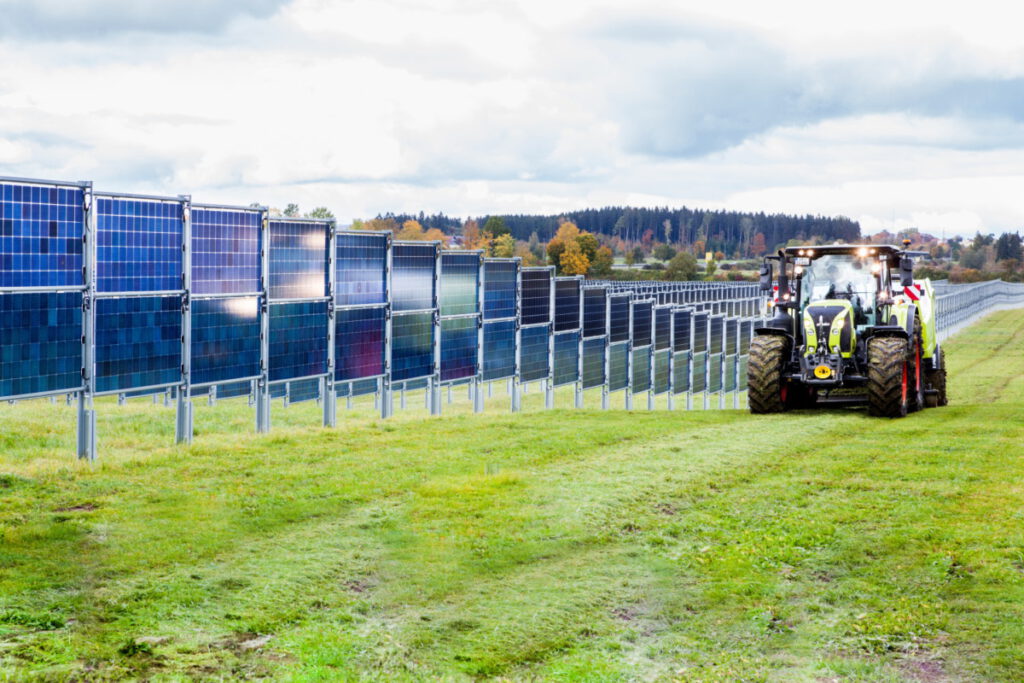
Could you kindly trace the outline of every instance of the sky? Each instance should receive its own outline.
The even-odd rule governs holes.
[[[610,205],[663,206],[847,216],[860,222],[864,233],[913,227],[945,236],[1024,229],[1024,34],[1009,2],[818,2],[546,0],[0,0],[0,175],[94,181],[97,190],[191,195],[198,202],[330,207],[342,223],[387,212],[442,212],[456,216],[559,212]]]

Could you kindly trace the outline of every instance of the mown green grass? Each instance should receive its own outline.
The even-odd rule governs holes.
[[[998,313],[948,343],[952,404],[896,421],[870,419],[861,411],[828,411],[757,417],[738,411],[542,411],[533,392],[522,415],[507,415],[504,391],[496,391],[485,416],[470,414],[464,396],[441,419],[424,416],[417,395],[404,415],[380,422],[366,402],[340,416],[338,430],[319,429],[316,405],[275,408],[273,434],[254,436],[250,408],[238,401],[197,407],[197,440],[191,448],[173,447],[173,412],[140,399],[125,406],[100,404],[101,460],[92,466],[73,460],[74,409],[35,401],[0,409],[0,679],[231,679],[338,680],[496,677],[547,680],[1021,680],[1024,671],[1024,312]]]

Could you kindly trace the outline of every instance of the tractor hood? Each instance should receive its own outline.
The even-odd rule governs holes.
[[[856,341],[853,306],[847,299],[826,299],[810,302],[805,308],[803,314],[803,324],[805,339],[805,356],[826,353],[834,353],[836,349],[844,357],[850,357],[855,349]]]

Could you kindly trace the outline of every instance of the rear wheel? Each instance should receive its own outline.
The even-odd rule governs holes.
[[[789,389],[784,376],[784,368],[789,354],[789,343],[787,337],[776,335],[758,335],[751,342],[748,365],[748,402],[750,412],[756,414],[777,413],[786,410]]]
[[[868,346],[868,413],[873,416],[894,418],[906,416],[914,379],[911,375],[914,371],[909,360],[909,346],[907,340],[891,337],[876,338],[869,340]]]

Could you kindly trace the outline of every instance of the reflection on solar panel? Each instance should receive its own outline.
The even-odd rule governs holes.
[[[336,264],[335,289],[336,305],[341,306],[351,306],[387,303],[386,273],[387,259],[387,235],[338,233],[336,237]]]
[[[693,330],[693,352],[704,352],[708,350],[707,340],[708,322],[708,315],[705,313],[694,313],[691,318]]]
[[[692,358],[691,383],[693,392],[701,392],[705,390],[706,386],[707,356],[707,352],[694,352]]]
[[[392,350],[391,377],[393,381],[403,381],[433,375],[434,350],[434,326],[432,313],[397,315],[392,320]]]
[[[302,380],[290,382],[288,388],[288,403],[293,404],[320,399],[320,379],[314,378],[315,379]]]
[[[100,392],[111,392],[178,383],[181,379],[181,327],[182,317],[180,296],[160,296],[116,299],[99,299],[95,301],[96,357],[95,391]]]
[[[713,353],[709,355],[708,366],[709,370],[708,381],[708,390],[711,392],[719,392],[722,388],[723,357],[721,353]]]
[[[191,383],[202,384],[260,376],[260,337],[259,300],[256,296],[224,299],[195,299],[192,303],[192,340]]]
[[[56,392],[80,387],[82,383],[81,367],[82,357],[82,294],[78,292],[58,293],[22,293],[0,294],[0,397]]]
[[[633,302],[632,340],[634,347],[650,345],[652,343],[653,309],[651,302]]]
[[[658,394],[668,392],[670,375],[669,372],[669,361],[671,352],[667,350],[656,351],[654,357],[654,376],[653,378],[654,392]]]
[[[549,325],[521,329],[520,372],[521,381],[528,382],[549,377],[549,363],[548,342],[550,331]]]
[[[376,379],[362,380],[349,383],[342,386],[338,387],[337,391],[340,396],[354,396],[352,397],[367,395],[376,393],[378,389],[378,383]]]
[[[83,285],[82,266],[83,192],[81,188],[28,185],[4,182],[0,184],[0,287],[54,287]]]
[[[719,353],[723,351],[725,338],[724,335],[724,319],[718,316],[714,316],[709,319],[710,336],[709,347],[709,352],[714,353]]]
[[[257,211],[234,210],[193,207],[191,214],[192,248],[192,293],[197,294],[227,294],[258,293],[260,289],[260,234],[261,214]]]
[[[674,354],[673,363],[673,393],[682,393],[688,391],[690,387],[690,374],[688,352],[684,352]]]
[[[740,347],[738,352],[742,355],[746,355],[749,351],[753,326],[753,322],[749,320],[740,321],[739,340]]]
[[[437,248],[433,243],[415,244],[403,244],[395,243],[393,247],[392,298],[392,311],[406,311],[427,310],[435,307],[435,294],[434,283]]]
[[[629,295],[611,296],[609,330],[611,343],[624,342],[630,340],[630,301],[631,299]]]
[[[329,243],[328,226],[320,222],[270,220],[269,276],[268,297],[276,300],[313,298],[327,296],[327,250]]]
[[[552,281],[551,271],[547,269],[536,270],[530,269],[523,269],[521,275],[522,282],[521,325],[528,325],[546,323],[551,322],[551,312],[550,301]]]
[[[510,261],[495,261],[485,260],[483,267],[484,295],[484,303],[483,316],[485,320],[494,320],[515,317],[516,313],[517,281],[518,263]]]
[[[592,338],[583,340],[583,373],[582,380],[584,388],[590,388],[603,385],[605,381],[605,338]]]
[[[98,197],[95,202],[97,217],[97,262],[96,266],[97,290],[103,292],[173,291],[182,289],[183,245],[183,227],[182,206],[180,202],[140,200]]]
[[[577,279],[568,279],[556,278],[555,283],[555,313],[554,326],[555,332],[564,332],[579,329],[581,325],[580,314],[581,281]]]
[[[628,344],[622,343],[611,345],[608,350],[609,358],[609,375],[608,379],[609,387],[609,391],[616,391],[624,389],[628,386],[629,376],[628,357]]]
[[[515,371],[516,331],[515,321],[510,320],[491,323],[485,323],[483,327],[483,379],[488,381],[512,377]]]
[[[269,381],[276,381],[326,374],[327,358],[327,329],[328,323],[327,302],[272,303],[269,308]]]
[[[274,399],[287,397],[288,387],[287,382],[281,382],[276,384],[270,385],[269,390],[270,397]]]
[[[579,378],[579,346],[580,336],[578,332],[556,334],[554,338],[553,361],[553,379],[555,386],[577,382]]]
[[[244,382],[239,382],[223,384],[216,387],[216,394],[218,399],[223,399],[247,396],[252,392],[252,384],[249,380]]]
[[[655,311],[655,333],[654,337],[655,347],[658,350],[670,349],[671,341],[672,311],[668,308],[657,308]]]
[[[337,381],[348,381],[384,375],[386,308],[341,309],[336,311],[335,360],[335,377]]]
[[[682,351],[688,351],[690,348],[691,336],[691,327],[692,313],[688,310],[673,310],[674,342],[673,350],[677,352]]]
[[[440,316],[451,316],[473,314],[479,312],[479,294],[478,287],[480,272],[480,254],[472,253],[441,252],[441,273],[439,287],[439,298]]]
[[[637,393],[648,391],[651,385],[650,362],[651,348],[648,346],[640,348],[633,349],[632,364],[632,387],[633,393]]]
[[[607,334],[607,290],[601,286],[583,289],[583,337],[595,337]]]
[[[442,320],[440,344],[441,358],[440,377],[441,381],[450,381],[475,376],[477,372],[477,343],[478,339],[477,320],[474,316],[454,319]]]

